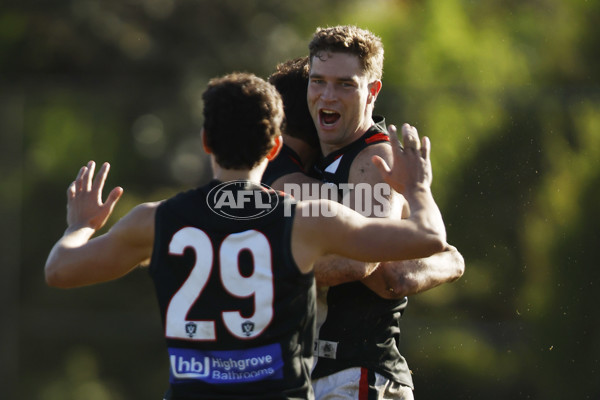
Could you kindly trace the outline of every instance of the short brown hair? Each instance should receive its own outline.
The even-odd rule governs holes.
[[[319,57],[320,53],[325,52],[339,52],[352,54],[358,57],[364,72],[366,72],[370,80],[381,80],[383,72],[384,49],[380,38],[371,32],[351,25],[338,26],[325,28],[318,27],[309,45],[310,62],[311,64],[314,56]]]
[[[275,143],[275,137],[281,135],[281,126],[283,119],[283,109],[281,97],[273,85],[252,74],[246,73],[233,73],[222,77],[212,79],[202,96],[204,103],[203,113],[206,142],[221,167],[229,169],[249,169],[257,165],[269,152]]]
[[[318,148],[319,144],[318,134],[309,110],[307,100],[307,90],[309,79],[308,56],[299,58],[291,59],[277,65],[276,71],[269,76],[268,81],[275,86],[282,97],[285,115],[285,120],[284,129],[285,133],[291,136],[302,140],[313,147]]]

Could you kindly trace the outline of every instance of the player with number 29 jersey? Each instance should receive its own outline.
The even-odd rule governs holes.
[[[291,254],[291,230],[295,206],[290,197],[274,191],[258,190],[270,197],[270,204],[275,204],[269,214],[256,217],[256,204],[242,201],[235,218],[215,212],[210,195],[221,182],[214,180],[206,186],[185,192],[163,202],[156,211],[154,248],[149,270],[154,282],[164,326],[170,366],[171,399],[203,398],[218,399],[236,398],[243,392],[248,398],[265,399],[304,399],[313,397],[309,380],[315,319],[314,310],[315,295],[313,273],[303,274],[296,265]],[[238,191],[249,188],[230,186],[232,199],[239,198]]]

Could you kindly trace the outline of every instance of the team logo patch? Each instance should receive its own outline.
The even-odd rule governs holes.
[[[316,340],[314,343],[314,355],[321,358],[336,359],[337,352],[338,342],[329,341],[321,340]]]
[[[263,217],[271,213],[277,206],[279,202],[279,198],[269,186],[263,184],[259,185],[242,180],[235,180],[221,183],[210,190],[206,199],[208,207],[216,214],[229,219],[242,220],[249,220]]]
[[[193,322],[188,322],[185,326],[185,330],[188,337],[192,338],[196,335],[197,329],[197,324]]]
[[[243,334],[248,337],[251,336],[254,330],[255,325],[253,322],[249,321],[245,321],[245,322],[241,324]]]

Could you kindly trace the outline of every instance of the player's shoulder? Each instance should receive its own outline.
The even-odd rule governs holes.
[[[382,142],[378,142],[370,145],[364,148],[359,152],[355,158],[355,160],[368,158],[369,160],[373,155],[377,155],[381,157],[392,157],[392,148],[389,141],[384,141]]]
[[[129,213],[136,215],[140,217],[146,217],[154,215],[157,209],[165,200],[150,202],[141,203],[134,207]]]
[[[133,208],[124,216],[112,226],[105,236],[106,238],[114,243],[119,243],[124,246],[130,246],[129,249],[137,248],[138,249],[150,249],[154,240],[154,232],[156,211],[161,202],[151,202],[147,203],[142,203],[137,205]]]
[[[358,153],[352,162],[349,172],[349,182],[378,182],[382,180],[379,171],[372,161],[373,156],[378,156],[380,157],[389,164],[391,163],[393,158],[392,149],[389,142],[381,142],[366,147]]]

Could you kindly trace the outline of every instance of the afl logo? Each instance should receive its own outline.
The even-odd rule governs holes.
[[[249,220],[263,217],[271,213],[277,206],[279,202],[279,198],[269,186],[263,184],[259,185],[243,180],[238,180],[220,183],[209,191],[206,200],[208,207],[215,213],[220,216],[231,219],[240,220]]]

